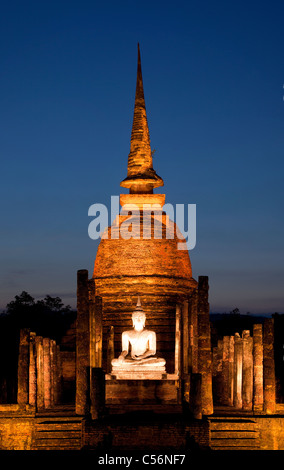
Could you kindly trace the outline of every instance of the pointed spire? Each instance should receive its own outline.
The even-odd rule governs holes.
[[[144,312],[143,308],[141,304],[140,296],[138,296],[137,304],[133,313],[138,312]]]
[[[127,177],[119,184],[123,187],[130,188],[130,193],[152,193],[155,187],[163,186],[163,180],[156,173],[153,168],[152,155],[150,144],[150,140],[149,131],[146,113],[143,85],[141,63],[140,48],[138,42],[138,56],[137,75],[134,114],[131,138],[130,152],[128,158],[128,170]]]

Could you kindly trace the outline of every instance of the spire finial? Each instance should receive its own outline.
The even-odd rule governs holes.
[[[163,186],[163,180],[158,176],[153,168],[153,165],[149,131],[146,113],[142,75],[140,48],[139,43],[138,44],[137,77],[133,123],[131,137],[130,152],[128,158],[128,170],[127,177],[121,183],[122,187],[130,188],[130,193],[152,193],[155,187]]]

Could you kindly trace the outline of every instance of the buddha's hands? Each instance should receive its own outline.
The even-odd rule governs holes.
[[[118,358],[118,362],[122,363],[123,362],[125,361],[125,358],[127,354],[127,351],[123,351]]]
[[[151,350],[147,350],[146,352],[141,355],[138,356],[134,354],[131,354],[132,359],[135,360],[140,361],[150,356],[156,355],[155,354],[155,352]]]
[[[142,355],[138,356],[133,354],[132,356],[131,354],[131,358],[134,360],[137,360],[138,361],[144,358],[144,355]]]

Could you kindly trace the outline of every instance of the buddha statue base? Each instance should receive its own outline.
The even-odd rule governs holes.
[[[141,379],[160,380],[166,377],[165,360],[161,358],[151,357],[144,360],[138,361],[126,359],[122,362],[118,360],[114,359],[112,362],[112,366],[111,377],[118,379],[132,380]]]
[[[130,365],[129,363],[125,363],[116,367],[115,365],[112,366],[111,377],[116,380],[144,380],[142,379],[151,380],[161,380],[167,377],[165,366],[159,366],[151,367],[151,364],[147,365]]]

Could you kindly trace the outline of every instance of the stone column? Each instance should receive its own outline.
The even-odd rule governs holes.
[[[234,336],[229,336],[229,368],[228,387],[228,400],[229,406],[233,406],[233,400],[234,380]]]
[[[254,324],[253,327],[253,411],[263,411],[263,343],[262,324]]]
[[[79,270],[77,273],[77,311],[76,334],[76,414],[84,415],[89,411],[88,408],[89,399],[88,394],[89,375],[90,371],[89,366],[90,362],[89,349],[89,303],[88,280],[88,270]]]
[[[51,367],[50,346],[50,339],[48,338],[43,338],[43,369],[44,391],[44,407],[46,408],[50,408],[51,406]]]
[[[29,329],[20,329],[19,347],[18,366],[18,380],[17,403],[23,407],[29,403],[29,337],[30,333]]]
[[[182,312],[181,309],[181,305],[177,304],[176,305],[176,315],[175,338],[175,373],[178,377],[178,403],[182,403],[183,399],[183,394],[181,378],[182,372],[182,346],[181,339],[182,341],[181,332],[181,316]]]
[[[222,381],[223,385],[222,402],[223,404],[228,406],[230,405],[229,396],[229,349],[230,337],[228,336],[224,336],[223,339],[223,347],[222,368]]]
[[[179,375],[180,377],[181,371],[181,308],[179,304],[177,304],[176,307],[176,319],[175,340],[175,374]]]
[[[194,374],[191,374],[190,395],[190,410],[192,414],[195,419],[202,419],[202,378],[201,374],[196,373],[192,373]]]
[[[40,336],[36,336],[35,338],[36,354],[36,359],[37,381],[37,409],[41,411],[44,407],[44,401],[43,368],[43,338]]]
[[[198,345],[199,349],[198,366],[199,371],[202,375],[201,393],[202,397],[202,411],[204,415],[209,415],[213,413],[212,377],[212,365],[211,342],[209,314],[208,291],[209,288],[208,283],[208,276],[199,276],[198,291]]]
[[[235,333],[234,340],[234,384],[233,403],[234,407],[238,409],[242,409],[242,361],[243,349],[242,340],[239,333]]]
[[[57,376],[57,359],[56,357],[57,353],[57,349],[55,340],[51,340],[50,343],[50,347],[51,367],[51,406],[54,406],[56,402],[56,396]]]
[[[33,406],[36,406],[36,395],[37,391],[36,378],[36,360],[35,341],[36,333],[32,332],[30,334],[29,355],[29,404]]]
[[[222,402],[223,386],[222,375],[223,359],[222,361],[223,355],[223,342],[222,340],[218,340],[218,342],[217,347],[213,347],[213,369],[212,374],[214,378],[214,383],[213,381],[214,387],[214,396],[216,403],[221,404]]]
[[[191,362],[190,366],[193,374],[198,372],[198,315],[197,311],[198,299],[198,294],[197,290],[193,290],[189,298],[189,328],[190,328],[189,332],[190,336],[191,358]]]
[[[274,414],[276,407],[276,400],[275,377],[275,372],[274,349],[274,319],[265,319],[264,323],[263,336],[263,361],[264,383],[264,411],[268,414]]]
[[[95,300],[95,364],[96,368],[98,368],[102,367],[102,346],[103,336],[102,315],[102,298],[96,295]]]
[[[198,329],[197,320],[197,303],[198,299],[197,290],[193,290],[188,298],[188,314],[189,336],[189,371],[195,374],[198,372],[198,334],[197,327]]]
[[[93,286],[92,293],[90,297],[89,304],[89,319],[90,339],[90,368],[95,367],[96,367],[95,358],[95,306],[95,289],[93,284]]]
[[[112,369],[112,367],[111,363],[114,358],[115,353],[114,352],[114,327],[112,326],[111,325],[108,331],[107,342],[107,372],[110,373]]]
[[[55,387],[54,398],[55,404],[59,404],[61,400],[61,389],[62,373],[61,354],[59,345],[56,345],[56,355],[55,374]]]
[[[250,336],[250,330],[244,330],[242,334],[243,348],[243,356],[242,358],[243,362],[242,385],[242,398],[243,410],[252,410],[253,386],[253,340]]]
[[[91,368],[91,384],[90,388],[91,392],[90,391],[91,399],[91,414],[93,420],[98,419],[102,417],[104,413],[105,409],[105,374],[102,368]]]
[[[189,348],[189,316],[188,301],[184,301],[182,307],[182,346],[183,344],[182,350],[183,354],[182,355],[182,361],[183,367],[182,365],[183,378],[184,378],[188,375],[189,371],[189,357],[190,353]]]

